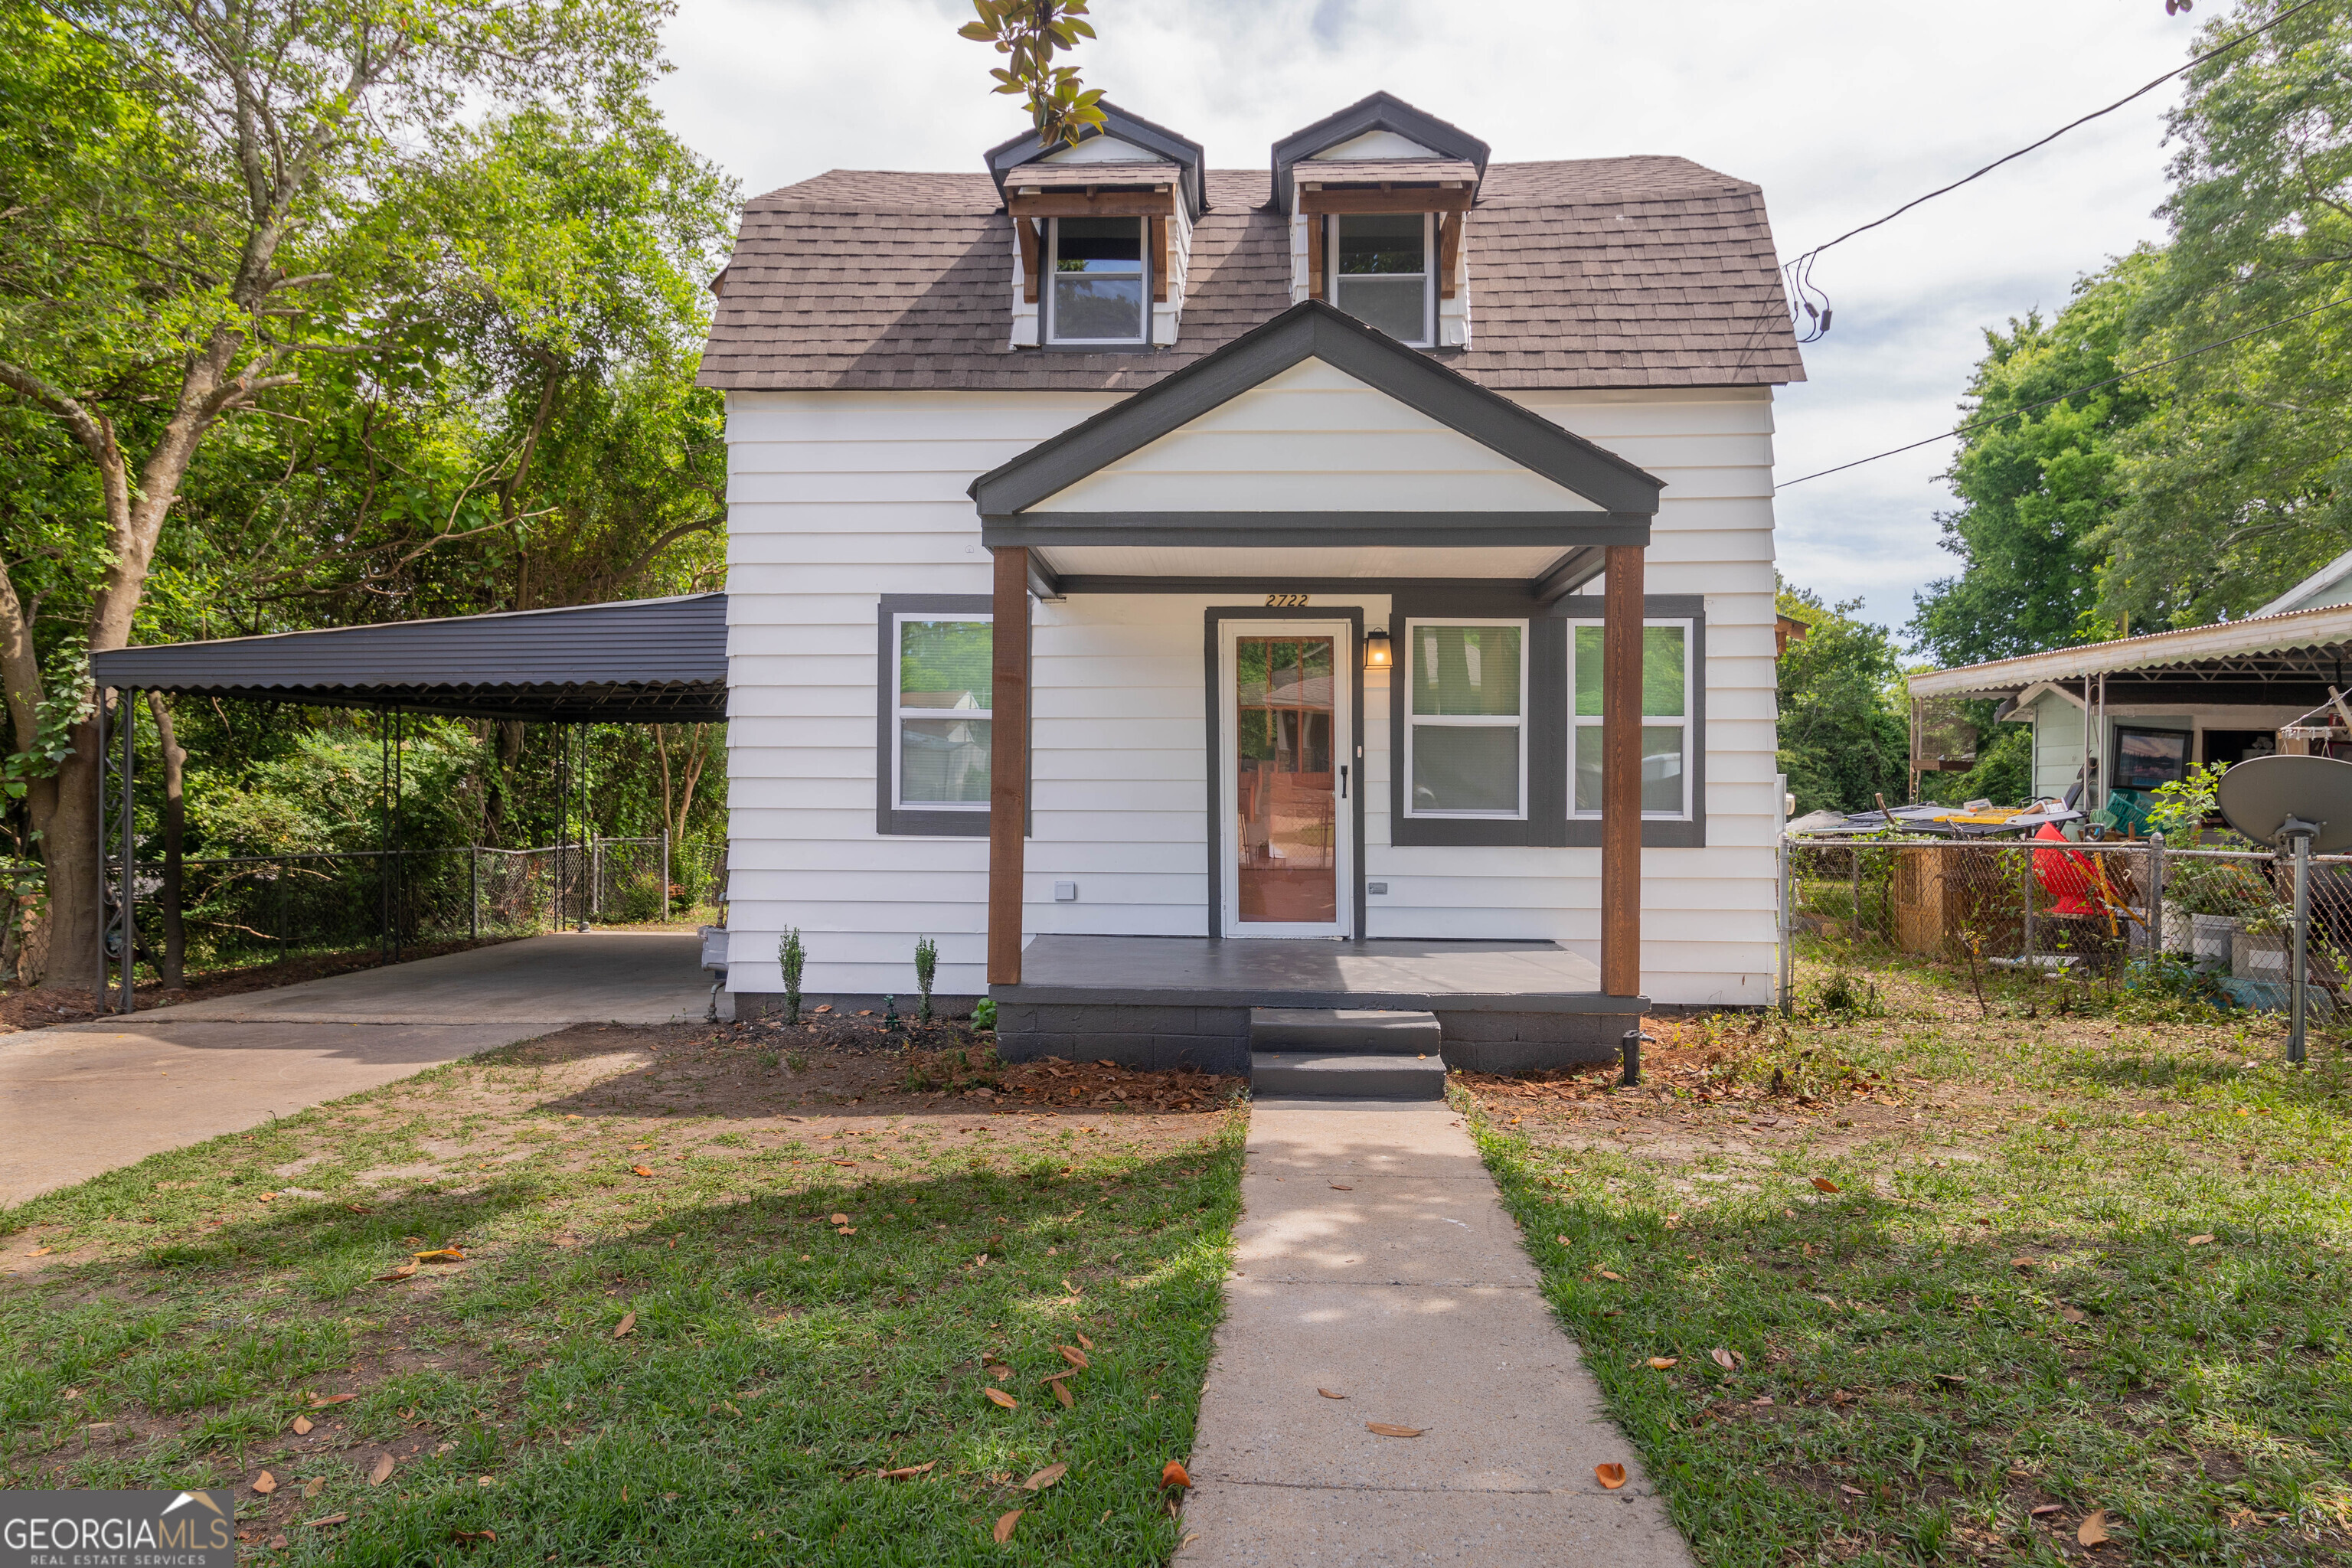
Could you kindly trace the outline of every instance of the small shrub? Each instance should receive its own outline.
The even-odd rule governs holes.
[[[971,1017],[972,1028],[979,1030],[992,1030],[995,1027],[997,1019],[997,1008],[993,999],[983,997],[974,1005]]]
[[[926,1025],[934,1019],[932,994],[936,973],[938,955],[936,943],[927,936],[919,939],[915,951],[915,966],[920,994],[919,1019]]]
[[[787,1024],[800,1023],[801,999],[801,984],[805,957],[801,931],[796,927],[787,928],[779,943],[779,960],[782,973]]]

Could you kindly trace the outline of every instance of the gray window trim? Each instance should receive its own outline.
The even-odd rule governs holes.
[[[1525,820],[1413,817],[1406,816],[1404,773],[1406,703],[1402,695],[1411,667],[1411,648],[1399,647],[1391,679],[1391,844],[1396,846],[1599,847],[1601,823],[1569,815],[1568,622],[1600,618],[1604,600],[1594,596],[1566,596],[1543,605],[1531,605],[1525,592],[1398,588],[1391,600],[1391,626],[1454,616],[1529,620],[1527,702],[1528,815]],[[1642,840],[1644,847],[1698,847],[1706,846],[1706,619],[1703,595],[1655,595],[1644,596],[1643,618],[1687,619],[1691,624],[1690,658],[1696,674],[1692,683],[1692,816],[1688,821],[1643,820]]]
[[[1209,606],[1204,613],[1204,689],[1206,714],[1207,879],[1206,934],[1213,940],[1223,940],[1222,912],[1223,844],[1220,660],[1220,622],[1230,620],[1346,620],[1350,626],[1351,646],[1348,653],[1352,691],[1352,760],[1357,785],[1351,789],[1354,883],[1352,893],[1354,938],[1363,939],[1367,916],[1365,858],[1365,792],[1361,786],[1365,730],[1362,658],[1364,609],[1357,605],[1270,607]]]
[[[1058,313],[1054,288],[1061,217],[1047,219],[1047,230],[1041,242],[1041,314],[1045,324],[1041,335],[1044,345],[1056,349],[1121,353],[1150,348],[1154,335],[1152,285],[1154,259],[1151,255],[1150,218],[1131,217],[1139,226],[1139,243],[1141,318],[1139,336],[1132,339],[1079,339],[1058,336]]]
[[[1423,212],[1417,215],[1422,220],[1423,259],[1421,275],[1423,327],[1422,335],[1411,340],[1398,340],[1408,347],[1423,353],[1435,347],[1439,333],[1437,229],[1433,214]],[[1328,214],[1315,219],[1326,225],[1323,250],[1325,258],[1324,298],[1336,303],[1340,296],[1339,250],[1341,224],[1346,217],[1375,215]]]
[[[990,830],[990,811],[908,809],[897,806],[894,773],[898,650],[894,643],[898,617],[904,615],[992,616],[995,605],[991,595],[880,595],[877,626],[877,833],[887,836],[931,836],[987,839]]]

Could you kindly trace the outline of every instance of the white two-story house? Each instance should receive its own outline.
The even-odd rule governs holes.
[[[914,993],[917,941],[936,941],[941,997],[998,1000],[1002,1048],[1233,1068],[1252,1005],[1431,1008],[1444,1023],[1449,1060],[1519,1067],[1606,1053],[1646,1003],[1761,1005],[1773,999],[1776,949],[1773,387],[1802,378],[1759,187],[1668,155],[1502,163],[1466,132],[1379,93],[1283,139],[1257,169],[1211,168],[1198,143],[1117,109],[1102,132],[1050,151],[1025,133],[985,153],[975,173],[832,172],[748,202],[700,374],[728,399],[731,990],[743,1013],[772,1004],[781,932],[802,932],[808,997],[862,1006]]]

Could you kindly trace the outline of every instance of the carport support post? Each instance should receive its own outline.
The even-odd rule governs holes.
[[[1601,889],[1602,992],[1611,997],[1631,997],[1641,993],[1641,795],[1644,552],[1641,546],[1610,545],[1607,550],[1603,620],[1603,690]]]
[[[993,552],[991,794],[986,980],[991,986],[1019,984],[1022,973],[1029,691],[1026,653],[1029,641],[1029,560],[1026,547],[999,547]]]

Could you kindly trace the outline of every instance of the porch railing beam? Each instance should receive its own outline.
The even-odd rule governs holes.
[[[1641,994],[1641,795],[1644,552],[1640,546],[1608,546],[1603,610],[1603,647],[1601,921],[1602,990],[1606,995],[1629,997]]]
[[[1022,970],[1029,713],[1030,558],[1026,547],[1012,546],[993,551],[991,790],[986,976],[990,985],[1020,984]]]

